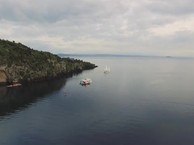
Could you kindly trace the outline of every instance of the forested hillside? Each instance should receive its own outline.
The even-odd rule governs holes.
[[[67,58],[60,58],[59,56],[46,52],[34,50],[20,43],[11,42],[6,40],[0,40],[0,82],[3,83],[10,83],[14,81],[18,82],[33,81],[44,80],[63,75],[67,75],[69,74],[84,71],[82,70],[92,69],[96,67],[95,65],[88,62],[84,62],[80,60],[78,60]]]

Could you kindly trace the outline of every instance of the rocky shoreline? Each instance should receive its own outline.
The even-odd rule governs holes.
[[[0,40],[0,85],[9,85],[15,83],[27,83],[37,81],[49,80],[54,78],[63,76],[67,77],[81,72],[84,70],[94,69],[97,66],[91,63],[80,60],[69,58],[62,58],[56,55],[49,53],[50,52],[45,52],[34,50],[20,43],[17,43],[4,40]]]

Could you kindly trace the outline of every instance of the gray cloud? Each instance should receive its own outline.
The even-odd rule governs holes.
[[[103,0],[64,0],[66,1],[58,0],[41,0],[43,1],[36,0],[32,1],[26,0],[0,0],[0,37],[6,39],[19,41],[37,49],[49,51],[56,53],[122,53],[132,53],[164,55],[168,54],[171,55],[191,55],[194,44],[194,30],[193,26],[194,22],[194,8],[191,0],[170,0],[172,1],[162,0],[155,1],[153,0]]]
[[[162,14],[167,15],[165,14],[172,15],[184,15],[193,14],[194,12],[193,1],[191,0],[173,0],[169,1],[169,0],[158,1],[150,0],[149,5],[148,3],[147,7],[150,11],[155,13]]]

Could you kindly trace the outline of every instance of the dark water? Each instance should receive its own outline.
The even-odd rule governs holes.
[[[99,67],[90,71],[85,71],[81,74],[68,79],[61,78],[61,79],[16,88],[12,89],[0,88],[0,145],[194,145],[194,59],[158,58],[131,58],[127,57],[119,58],[114,57],[104,58],[97,57],[93,58],[90,57],[82,58],[98,65]],[[79,80],[88,77],[94,81],[90,86],[84,87],[79,85]],[[106,75],[102,72],[106,65],[111,67],[111,73]]]

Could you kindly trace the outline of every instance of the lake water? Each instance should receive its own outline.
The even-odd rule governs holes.
[[[92,62],[100,66],[93,70],[87,71],[67,79],[62,78],[47,82],[38,83],[11,89],[0,88],[0,145],[194,145],[194,59],[166,58],[132,57],[82,57],[81,59]],[[93,82],[90,86],[82,86],[78,84],[82,78],[91,78]],[[111,69],[111,73],[104,75],[103,70],[107,64]]]

